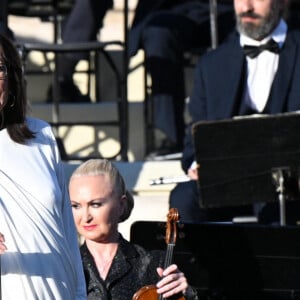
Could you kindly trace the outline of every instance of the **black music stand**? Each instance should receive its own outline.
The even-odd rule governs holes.
[[[174,261],[185,274],[190,285],[194,287],[198,292],[199,299],[254,300],[300,300],[300,283],[299,279],[300,265],[300,228],[296,226],[266,226],[255,224],[193,223],[179,223],[176,244],[174,250]],[[165,222],[137,221],[131,225],[130,234],[130,241],[150,250],[159,249],[165,250],[166,244],[164,239],[165,233]]]
[[[196,160],[199,166],[199,183],[201,198],[201,206],[209,208],[215,207],[245,205],[260,202],[280,201],[281,224],[285,226],[285,200],[294,200],[299,199],[298,184],[298,168],[300,164],[300,136],[298,131],[300,127],[300,113],[287,113],[269,116],[264,115],[216,121],[197,122],[193,127],[193,132]]]

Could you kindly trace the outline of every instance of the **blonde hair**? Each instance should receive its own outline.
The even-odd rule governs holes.
[[[75,169],[70,178],[70,182],[74,178],[85,176],[96,176],[101,175],[108,176],[113,187],[113,191],[119,199],[120,198],[125,195],[126,197],[126,206],[122,215],[120,218],[119,222],[122,222],[128,219],[134,206],[134,200],[132,196],[127,189],[123,178],[119,171],[109,160],[105,159],[89,159],[83,163]]]

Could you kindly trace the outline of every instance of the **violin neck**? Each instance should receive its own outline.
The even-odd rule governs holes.
[[[173,243],[171,243],[167,245],[166,256],[165,258],[164,269],[168,267],[168,266],[172,264],[173,259],[173,255],[175,244]]]

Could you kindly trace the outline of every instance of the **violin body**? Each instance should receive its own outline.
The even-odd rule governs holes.
[[[156,291],[156,286],[154,285],[147,285],[138,290],[134,295],[132,299],[133,300],[157,300],[160,298],[158,298],[159,296]]]
[[[133,300],[163,300],[164,298],[156,292],[157,289],[155,285],[147,285],[138,290],[134,295],[132,299]],[[185,300],[185,297],[183,296],[176,296],[176,295],[172,297],[167,298],[170,300]]]

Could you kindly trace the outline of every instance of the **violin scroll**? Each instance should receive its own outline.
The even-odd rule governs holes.
[[[174,244],[176,243],[177,235],[177,223],[179,219],[179,214],[177,208],[170,208],[170,209],[167,216],[166,235],[165,240],[167,245],[170,244]]]

